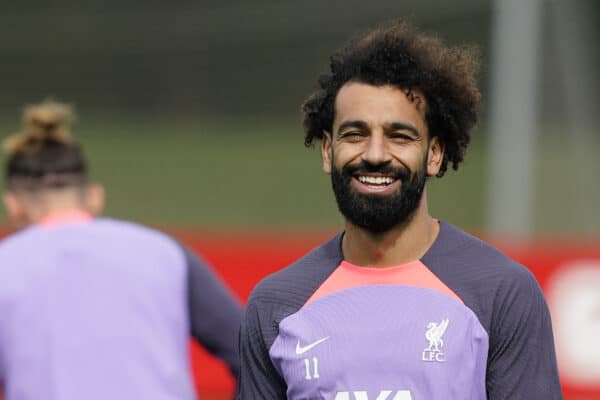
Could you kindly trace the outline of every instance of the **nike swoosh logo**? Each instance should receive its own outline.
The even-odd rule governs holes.
[[[329,339],[329,337],[325,337],[323,338],[318,340],[305,346],[300,346],[300,341],[298,340],[295,351],[297,355],[299,355],[303,354],[312,349],[318,345]]]

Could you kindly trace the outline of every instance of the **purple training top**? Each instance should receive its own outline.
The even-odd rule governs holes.
[[[549,313],[541,291],[530,273],[488,245],[448,224],[441,222],[439,236],[423,258],[400,266],[380,269],[354,266],[344,260],[341,251],[341,235],[313,251],[291,266],[264,279],[252,292],[241,333],[241,370],[238,399],[418,400],[561,399],[561,394],[556,365]]]
[[[58,224],[36,225],[7,238],[0,245],[0,380],[7,400],[51,399],[72,400],[195,399],[189,368],[188,341],[191,333],[212,352],[225,360],[234,373],[238,373],[237,332],[242,309],[205,265],[176,242],[162,233],[131,223],[108,219],[73,218]]]

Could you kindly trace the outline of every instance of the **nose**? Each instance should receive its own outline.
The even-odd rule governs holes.
[[[373,165],[383,164],[389,162],[391,158],[387,144],[383,135],[377,134],[372,134],[366,144],[366,148],[362,156],[363,160]]]

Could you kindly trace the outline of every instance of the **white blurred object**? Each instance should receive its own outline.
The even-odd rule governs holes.
[[[597,384],[600,380],[600,260],[576,260],[564,265],[554,274],[549,283],[547,294],[548,300],[552,315],[558,362],[562,377],[574,383],[581,384]]]

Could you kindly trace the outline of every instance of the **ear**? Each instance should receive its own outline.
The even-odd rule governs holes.
[[[100,184],[96,183],[92,183],[87,186],[85,196],[85,206],[87,211],[94,216],[98,216],[102,214],[105,204],[105,192],[104,187]]]
[[[436,176],[440,170],[444,155],[444,147],[440,140],[438,136],[434,136],[429,143],[428,151],[427,174],[429,176]]]
[[[323,162],[322,168],[325,173],[329,174],[331,173],[332,153],[332,138],[331,133],[327,132],[328,131],[323,131],[323,137],[321,145],[322,160]]]
[[[27,225],[29,220],[26,206],[20,197],[13,192],[9,191],[5,191],[3,195],[3,201],[6,211],[9,222],[14,228],[19,229]]]

